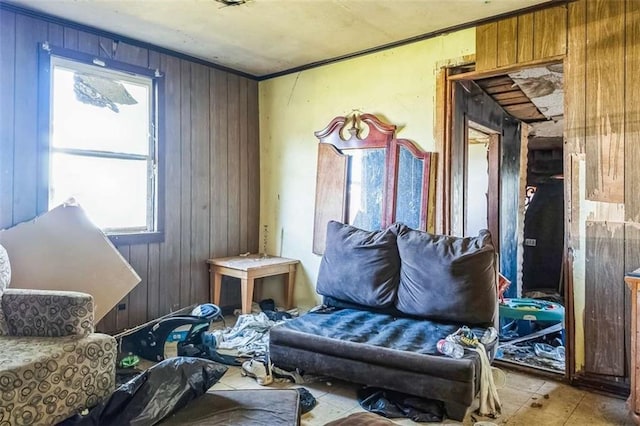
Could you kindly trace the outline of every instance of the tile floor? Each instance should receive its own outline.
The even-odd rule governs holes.
[[[477,421],[489,421],[499,425],[572,425],[576,426],[591,425],[633,425],[625,406],[625,401],[592,393],[549,380],[536,378],[521,373],[506,371],[506,384],[499,392],[503,407],[503,415],[497,419],[474,418],[470,409],[463,422],[448,421],[442,424],[457,424],[472,425]],[[313,394],[318,403],[314,409],[302,417],[302,426],[310,426],[323,425],[328,422],[362,410],[357,403],[356,394],[357,385],[334,380],[330,382],[321,381],[302,385]],[[241,376],[239,367],[230,367],[227,372],[211,390],[263,388],[252,378]],[[286,388],[300,386],[287,383],[273,383],[269,388]],[[407,419],[393,419],[398,425],[410,425],[417,424]],[[540,408],[531,407],[533,403],[541,404]]]

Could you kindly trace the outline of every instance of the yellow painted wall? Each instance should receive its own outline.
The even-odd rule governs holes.
[[[259,86],[261,191],[260,218],[261,230],[260,247],[270,253],[301,260],[296,282],[295,304],[302,307],[311,307],[321,300],[314,291],[321,257],[312,254],[317,152],[317,139],[313,132],[324,128],[335,116],[350,114],[353,110],[375,114],[387,122],[398,126],[398,137],[411,139],[427,151],[435,151],[434,123],[436,71],[443,66],[475,51],[475,29],[468,29],[372,54],[261,82]],[[270,296],[281,302],[281,290],[267,279],[262,297]]]

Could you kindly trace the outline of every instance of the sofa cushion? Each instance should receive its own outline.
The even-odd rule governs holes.
[[[395,231],[390,228],[378,231],[366,231],[349,225],[334,221],[329,221],[327,229],[326,249],[321,261],[316,289],[319,294],[369,307],[384,307],[392,305],[395,299],[398,285],[400,261],[397,248]]]
[[[495,254],[489,231],[481,231],[480,236],[464,238],[431,234],[404,227],[398,231],[397,242],[401,260],[400,282],[396,307],[404,313],[434,320],[470,325],[489,325],[493,322],[496,311],[497,296],[496,287]]]
[[[7,289],[4,293],[0,302],[3,308],[10,336],[55,337],[70,335],[80,336],[89,334],[94,331],[93,298],[90,294],[68,291],[19,289]]]
[[[411,318],[398,318],[394,316],[353,309],[340,309],[311,312],[276,326],[270,330],[270,344],[303,349],[313,353],[337,356],[343,358],[367,362],[372,365],[386,366],[461,382],[471,382],[480,367],[478,354],[474,352],[466,352],[463,359],[453,359],[437,353],[436,345],[439,340],[456,331],[458,326]],[[475,335],[482,336],[485,328],[473,328]]]
[[[116,340],[111,336],[95,333],[81,339],[76,336],[56,337],[23,337],[5,336],[0,339],[0,417],[6,424],[17,425],[53,425],[86,408],[93,406],[112,393],[115,387],[115,372],[117,349]]]

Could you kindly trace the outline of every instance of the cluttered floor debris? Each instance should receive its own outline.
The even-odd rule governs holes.
[[[500,332],[500,343],[495,358],[503,361],[544,370],[550,372],[564,374],[566,362],[564,340],[564,307],[556,300],[551,301],[541,299],[521,298],[519,299],[505,299],[499,304],[501,321]]]
[[[503,407],[501,416],[496,419],[488,419],[472,414],[476,407],[469,411],[462,424],[469,425],[484,421],[498,425],[506,424],[511,425],[627,425],[632,425],[624,401],[587,392],[558,382],[545,380],[514,372],[506,372],[506,382],[498,391]],[[307,377],[305,383],[295,383],[285,380],[276,380],[267,387],[272,388],[298,388],[303,387],[309,390],[316,400],[316,406],[302,416],[302,426],[323,425],[331,421],[359,412],[365,411],[358,402],[358,392],[362,386],[331,379]],[[244,374],[242,367],[230,367],[228,371],[212,389],[244,389],[263,388],[256,379]],[[419,424],[409,419],[392,419],[395,424],[408,425]],[[445,422],[432,424],[458,424],[446,419]]]
[[[628,415],[624,400],[594,394],[553,381],[547,381],[519,373],[507,372],[506,385],[498,390],[503,407],[503,414],[497,419],[478,418],[470,409],[462,424],[471,425],[481,421],[502,425],[633,425]],[[365,410],[359,405],[357,393],[361,386],[336,380],[310,382],[300,385],[287,382],[273,382],[268,388],[294,388],[303,387],[309,390],[316,400],[317,404],[312,410],[302,416],[302,426],[317,426]],[[240,367],[230,367],[227,372],[211,390],[251,389],[263,389],[254,378],[242,376]],[[407,419],[393,419],[394,424],[409,425],[419,424]],[[428,423],[431,424],[460,424],[447,419],[444,423]]]
[[[362,390],[361,386],[325,377],[301,376],[295,372],[281,371],[269,365],[265,357],[265,350],[268,344],[264,337],[266,330],[281,318],[267,319],[264,307],[255,306],[254,316],[227,317],[225,321],[213,321],[204,340],[217,340],[217,350],[231,361],[239,355],[249,356],[248,361],[227,363],[228,370],[209,391],[260,389],[298,389],[305,406],[301,406],[303,426],[323,425],[354,414],[366,412],[358,399]],[[506,371],[506,378],[497,390],[502,404],[502,414],[497,418],[480,417],[476,412],[478,401],[467,414],[462,424],[503,425],[633,425],[623,400],[590,393],[558,382],[536,378],[520,373]],[[408,418],[394,418],[392,423],[402,425],[419,424]],[[165,350],[168,358],[176,347],[168,344]],[[441,423],[437,422],[429,424],[461,424],[450,419]],[[147,369],[146,360],[141,360],[138,369]],[[231,346],[225,349],[224,340]],[[548,347],[541,346],[539,350],[548,350]]]

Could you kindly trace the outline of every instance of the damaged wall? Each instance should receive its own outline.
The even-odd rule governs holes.
[[[158,51],[120,42],[115,50],[115,60],[160,70],[165,74],[165,118],[163,127],[165,146],[165,241],[160,243],[117,247],[143,280],[122,302],[124,309],[111,311],[97,328],[108,332],[136,325],[176,309],[209,299],[208,272],[205,260],[213,256],[223,256],[258,250],[259,157],[258,134],[258,86],[257,82]],[[37,42],[48,41],[52,44],[102,57],[113,50],[114,40],[68,26],[1,9],[0,14],[0,229],[33,218],[36,214],[38,148],[37,121],[38,103]],[[223,293],[232,297],[223,301],[234,303],[237,296],[234,285]]]
[[[637,191],[640,175],[637,165],[640,160],[640,107],[637,101],[640,85],[635,73],[640,63],[640,3],[636,0],[579,0],[547,10],[547,21],[534,13],[507,19],[478,27],[477,59],[482,70],[565,54],[564,62],[565,78],[565,136],[564,161],[567,244],[573,259],[572,267],[575,327],[575,370],[582,376],[624,386],[629,374],[629,332],[630,314],[629,293],[623,281],[624,273],[640,267],[640,203]],[[521,45],[529,50],[533,43],[534,50],[539,46],[541,54],[520,58]],[[496,46],[509,46],[508,52],[516,52],[507,60],[501,61]]]
[[[570,247],[574,249],[574,292],[576,299],[576,368],[587,373],[623,377],[629,377],[629,331],[630,311],[629,294],[623,281],[624,273],[640,267],[640,254],[637,231],[639,218],[637,182],[640,177],[637,166],[640,156],[638,145],[640,110],[636,98],[640,86],[633,72],[640,63],[640,9],[637,1],[604,2],[583,0],[568,5],[569,28],[566,91],[566,104],[567,111],[565,163],[569,163],[572,170],[571,187],[577,197],[572,196],[571,221],[579,225],[571,228]]]

